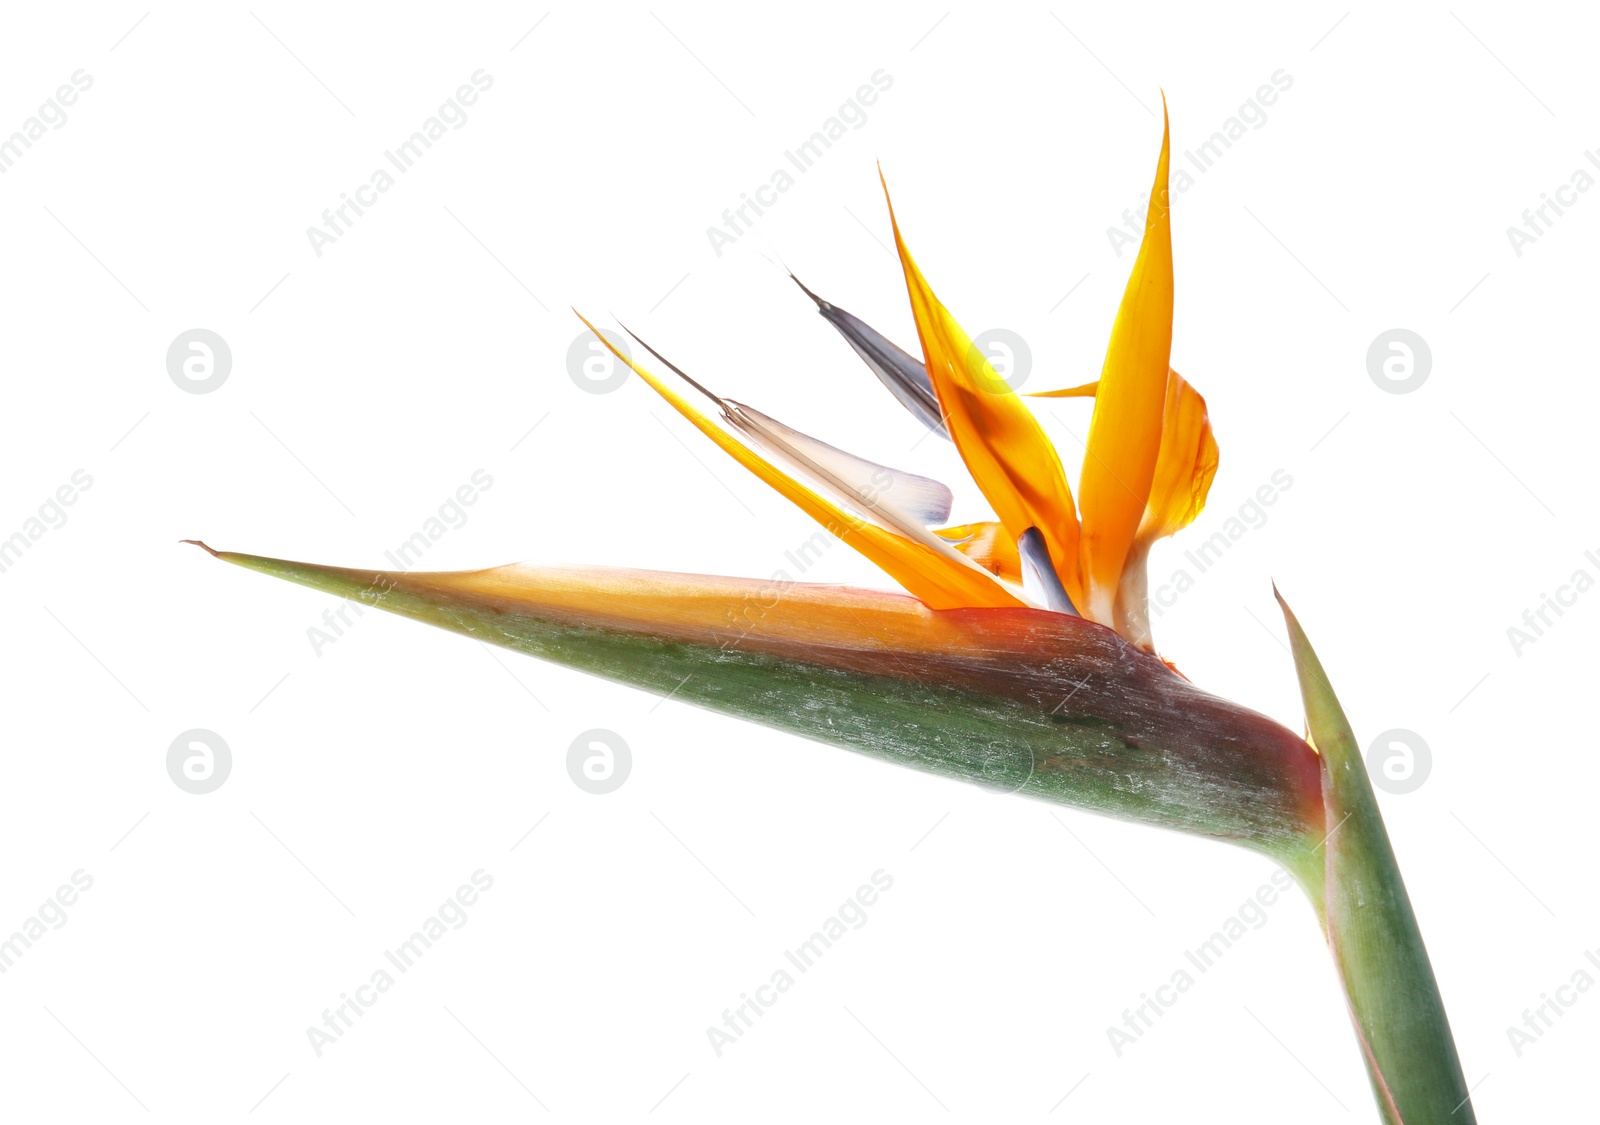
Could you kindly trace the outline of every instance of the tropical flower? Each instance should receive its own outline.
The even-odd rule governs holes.
[[[907,593],[621,570],[508,566],[454,573],[372,572],[213,551],[219,558],[570,666],[923,770],[1128,819],[1230,841],[1266,854],[1290,870],[1312,899],[1337,967],[1384,1121],[1471,1123],[1473,1114],[1437,987],[1352,733],[1298,622],[1283,606],[1311,732],[1305,738],[1252,711],[1202,691],[1154,653],[1146,605],[1145,564],[1153,543],[1186,527],[1202,510],[1219,458],[1204,398],[1170,367],[1174,284],[1168,180],[1169,136],[1165,126],[1142,243],[1114,323],[1099,380],[1050,394],[1095,399],[1075,501],[1059,456],[1024,400],[1007,385],[933,292],[889,211],[923,357],[919,361],[854,316],[800,286],[900,403],[923,425],[951,441],[996,518],[948,527],[953,494],[941,483],[845,452],[704,386],[663,358],[661,362],[716,409],[715,419],[671,382],[613,348],[654,391],[714,444],[892,577]]]

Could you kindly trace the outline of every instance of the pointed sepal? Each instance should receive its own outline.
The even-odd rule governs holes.
[[[1433,970],[1353,732],[1310,643],[1281,595],[1277,595],[1288,629],[1312,740],[1321,757],[1326,831],[1310,858],[1321,856],[1321,864],[1299,872],[1323,919],[1326,936],[1346,991],[1346,997],[1383,1120],[1390,1125],[1473,1125],[1475,1116]]]

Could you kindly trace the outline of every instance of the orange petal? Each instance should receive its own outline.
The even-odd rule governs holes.
[[[1153,543],[1189,525],[1201,513],[1218,464],[1218,448],[1213,434],[1204,398],[1175,371],[1169,371],[1163,418],[1163,431],[1148,504],[1120,578],[1116,604],[1116,628],[1124,637],[1146,649],[1152,648],[1147,595],[1147,560]]]
[[[1097,397],[1099,386],[1099,379],[1091,382],[1068,388],[1049,391],[1035,392],[1029,392],[1026,397],[1055,398],[1090,397]]]
[[[904,243],[890,202],[890,217],[927,368],[952,438],[971,475],[989,501],[1013,542],[1030,527],[1039,527],[1067,592],[1078,605],[1081,589],[1077,571],[1079,521],[1057,452],[1022,399],[997,375],[985,357],[934,294]]]
[[[736,439],[653,374],[616,349],[581,314],[577,315],[618,358],[629,365],[659,396],[732,457],[843,541],[880,567],[928,607],[936,609],[988,606],[1020,606],[1025,604],[980,572],[940,555],[933,550],[867,522],[796,481]]]
[[[1168,536],[1189,525],[1201,512],[1218,465],[1219,454],[1204,398],[1175,371],[1169,371],[1159,452],[1145,512],[1136,537],[1143,544]]]
[[[1021,566],[1016,544],[996,520],[942,528],[936,534],[951,540],[957,549],[998,577],[1020,584],[1022,580]]]
[[[1146,510],[1160,445],[1170,354],[1174,291],[1168,186],[1169,141],[1164,109],[1164,131],[1143,239],[1112,331],[1089,432],[1080,483],[1083,526],[1082,563],[1086,600],[1078,605],[1089,618],[1111,624],[1121,574]]]

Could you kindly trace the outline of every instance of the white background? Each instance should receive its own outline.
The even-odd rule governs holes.
[[[1518,258],[1504,233],[1599,147],[1592,86],[1594,29],[1578,7],[1098,6],[477,7],[444,13],[270,2],[265,6],[33,5],[5,16],[0,133],[16,129],[79,68],[94,84],[0,179],[6,372],[0,534],[10,535],[80,468],[94,484],[0,580],[8,665],[0,932],[19,926],[78,868],[94,885],[0,980],[1,1104],[11,1120],[624,1120],[1061,1120],[1374,1121],[1377,1114],[1310,907],[1288,897],[1121,1058],[1105,1034],[1272,874],[1243,851],[967,788],[712,715],[371,612],[318,655],[306,635],[334,599],[219,564],[176,542],[375,567],[480,468],[494,485],[425,559],[436,570],[528,559],[768,576],[814,529],[635,384],[594,396],[567,377],[573,306],[621,316],[706,381],[843,447],[952,482],[961,518],[985,514],[948,444],[926,440],[763,253],[908,346],[915,342],[875,174],[880,159],[919,263],[969,331],[1006,326],[1032,345],[1031,390],[1094,378],[1133,254],[1115,255],[1105,232],[1149,188],[1163,87],[1171,105],[1175,167],[1280,68],[1294,85],[1176,205],[1176,366],[1208,396],[1223,456],[1207,513],[1151,567],[1157,584],[1280,468],[1294,486],[1156,625],[1159,647],[1200,684],[1299,727],[1299,698],[1269,592],[1274,578],[1299,612],[1362,739],[1404,727],[1432,748],[1432,772],[1417,792],[1381,797],[1483,1120],[1575,1120],[1600,1027],[1600,996],[1587,993],[1519,1057],[1506,1034],[1600,947],[1592,868],[1594,660],[1600,593],[1590,592],[1519,655],[1505,631],[1581,567],[1595,577],[1593,259],[1600,193],[1590,192]],[[305,1032],[480,867],[495,879],[468,917],[319,1059]],[[879,867],[895,884],[846,939],[719,1059],[705,1034]],[[881,68],[894,85],[737,246],[715,255],[705,231]],[[305,234],[479,68],[495,80],[467,116],[320,258]],[[590,796],[566,776],[568,743],[595,726],[627,739],[634,772],[615,794]],[[214,794],[191,796],[167,777],[167,745],[194,726],[227,739],[234,769]],[[168,343],[197,326],[228,340],[234,367],[214,394],[185,394],[166,373]],[[1386,394],[1367,376],[1367,345],[1395,326],[1429,341],[1432,375],[1416,393]],[[1081,459],[1082,403],[1041,409],[1068,465]],[[807,579],[885,585],[864,560],[835,547]]]

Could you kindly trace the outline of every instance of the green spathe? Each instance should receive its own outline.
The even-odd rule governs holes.
[[[1322,808],[1315,759],[1301,738],[1259,714],[1204,692],[1105,628],[1058,614],[1019,610],[1039,627],[1019,631],[1012,611],[949,611],[975,639],[996,645],[984,663],[960,654],[889,652],[869,635],[855,649],[794,646],[789,652],[753,651],[713,632],[695,640],[653,635],[649,619],[604,628],[563,618],[539,605],[539,572],[529,569],[528,597],[512,601],[479,598],[443,582],[454,575],[348,569],[239,554],[212,552],[233,563],[626,684],[917,769],[1127,819],[1233,842],[1265,853],[1287,865],[1303,865],[1321,831]],[[652,578],[691,588],[705,579],[659,573]]]
[[[1474,1125],[1476,1119],[1435,978],[1356,740],[1320,664],[1298,622],[1280,595],[1313,742],[1322,756],[1328,835],[1322,846],[1325,858],[1320,882],[1301,874],[1323,920],[1327,940],[1342,980],[1377,1102],[1386,1125]]]

